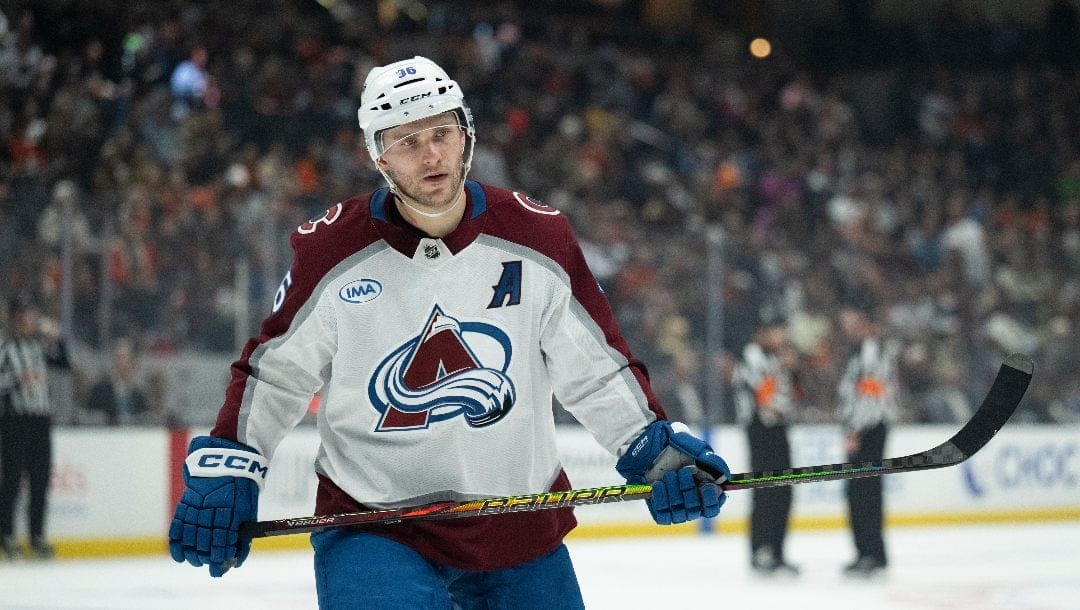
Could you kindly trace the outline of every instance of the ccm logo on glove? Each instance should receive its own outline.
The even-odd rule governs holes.
[[[248,451],[214,448],[203,448],[195,451],[188,455],[185,461],[190,476],[199,477],[238,476],[249,478],[256,481],[260,487],[267,474],[268,467],[263,465],[255,454]]]
[[[637,457],[643,448],[644,449],[649,442],[649,436],[643,435],[630,452],[632,456]]]

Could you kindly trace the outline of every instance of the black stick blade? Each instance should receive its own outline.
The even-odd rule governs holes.
[[[949,442],[957,448],[965,459],[976,453],[998,432],[1015,411],[1027,389],[1033,373],[1034,365],[1032,360],[1023,354],[1012,354],[1002,364],[991,388],[976,414]]]

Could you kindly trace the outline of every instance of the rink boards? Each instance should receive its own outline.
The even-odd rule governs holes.
[[[56,430],[54,450],[54,471],[48,521],[49,534],[58,543],[61,556],[163,553],[167,524],[182,487],[179,473],[189,435],[203,432],[82,427]],[[1010,425],[976,456],[954,468],[886,476],[884,483],[888,526],[1064,520],[1080,520],[1080,426]],[[752,492],[731,492],[720,518],[708,522],[662,528],[652,524],[643,501],[575,509],[580,525],[572,535],[579,537],[690,534],[703,531],[744,532]],[[260,502],[260,520],[312,514],[315,485],[312,465],[318,442],[314,429],[300,428],[289,435],[275,454]],[[614,460],[580,427],[563,427],[558,437],[563,463],[575,488],[623,483],[613,469]],[[792,529],[846,528],[845,482],[837,481],[794,486]],[[795,466],[841,462],[841,432],[836,426],[799,426],[790,431]],[[956,430],[948,426],[898,426],[890,432],[886,453],[891,457],[917,452],[939,444]],[[739,428],[720,427],[703,431],[735,472],[749,471],[745,435]],[[287,536],[257,541],[262,546],[296,548],[307,544],[306,536]]]

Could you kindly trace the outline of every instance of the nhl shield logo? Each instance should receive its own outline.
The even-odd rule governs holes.
[[[513,383],[506,373],[511,360],[512,350],[509,338],[505,332],[491,324],[480,322],[463,322],[447,315],[436,304],[420,334],[400,346],[379,363],[369,383],[369,399],[381,416],[375,430],[379,432],[426,429],[433,423],[461,416],[470,427],[483,427],[497,422],[509,412],[516,399],[516,391]]]

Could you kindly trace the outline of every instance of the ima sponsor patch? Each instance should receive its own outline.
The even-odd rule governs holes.
[[[343,286],[339,291],[340,300],[350,303],[356,304],[368,302],[373,300],[380,296],[383,290],[382,284],[376,280],[368,278],[364,278],[351,281]]]

